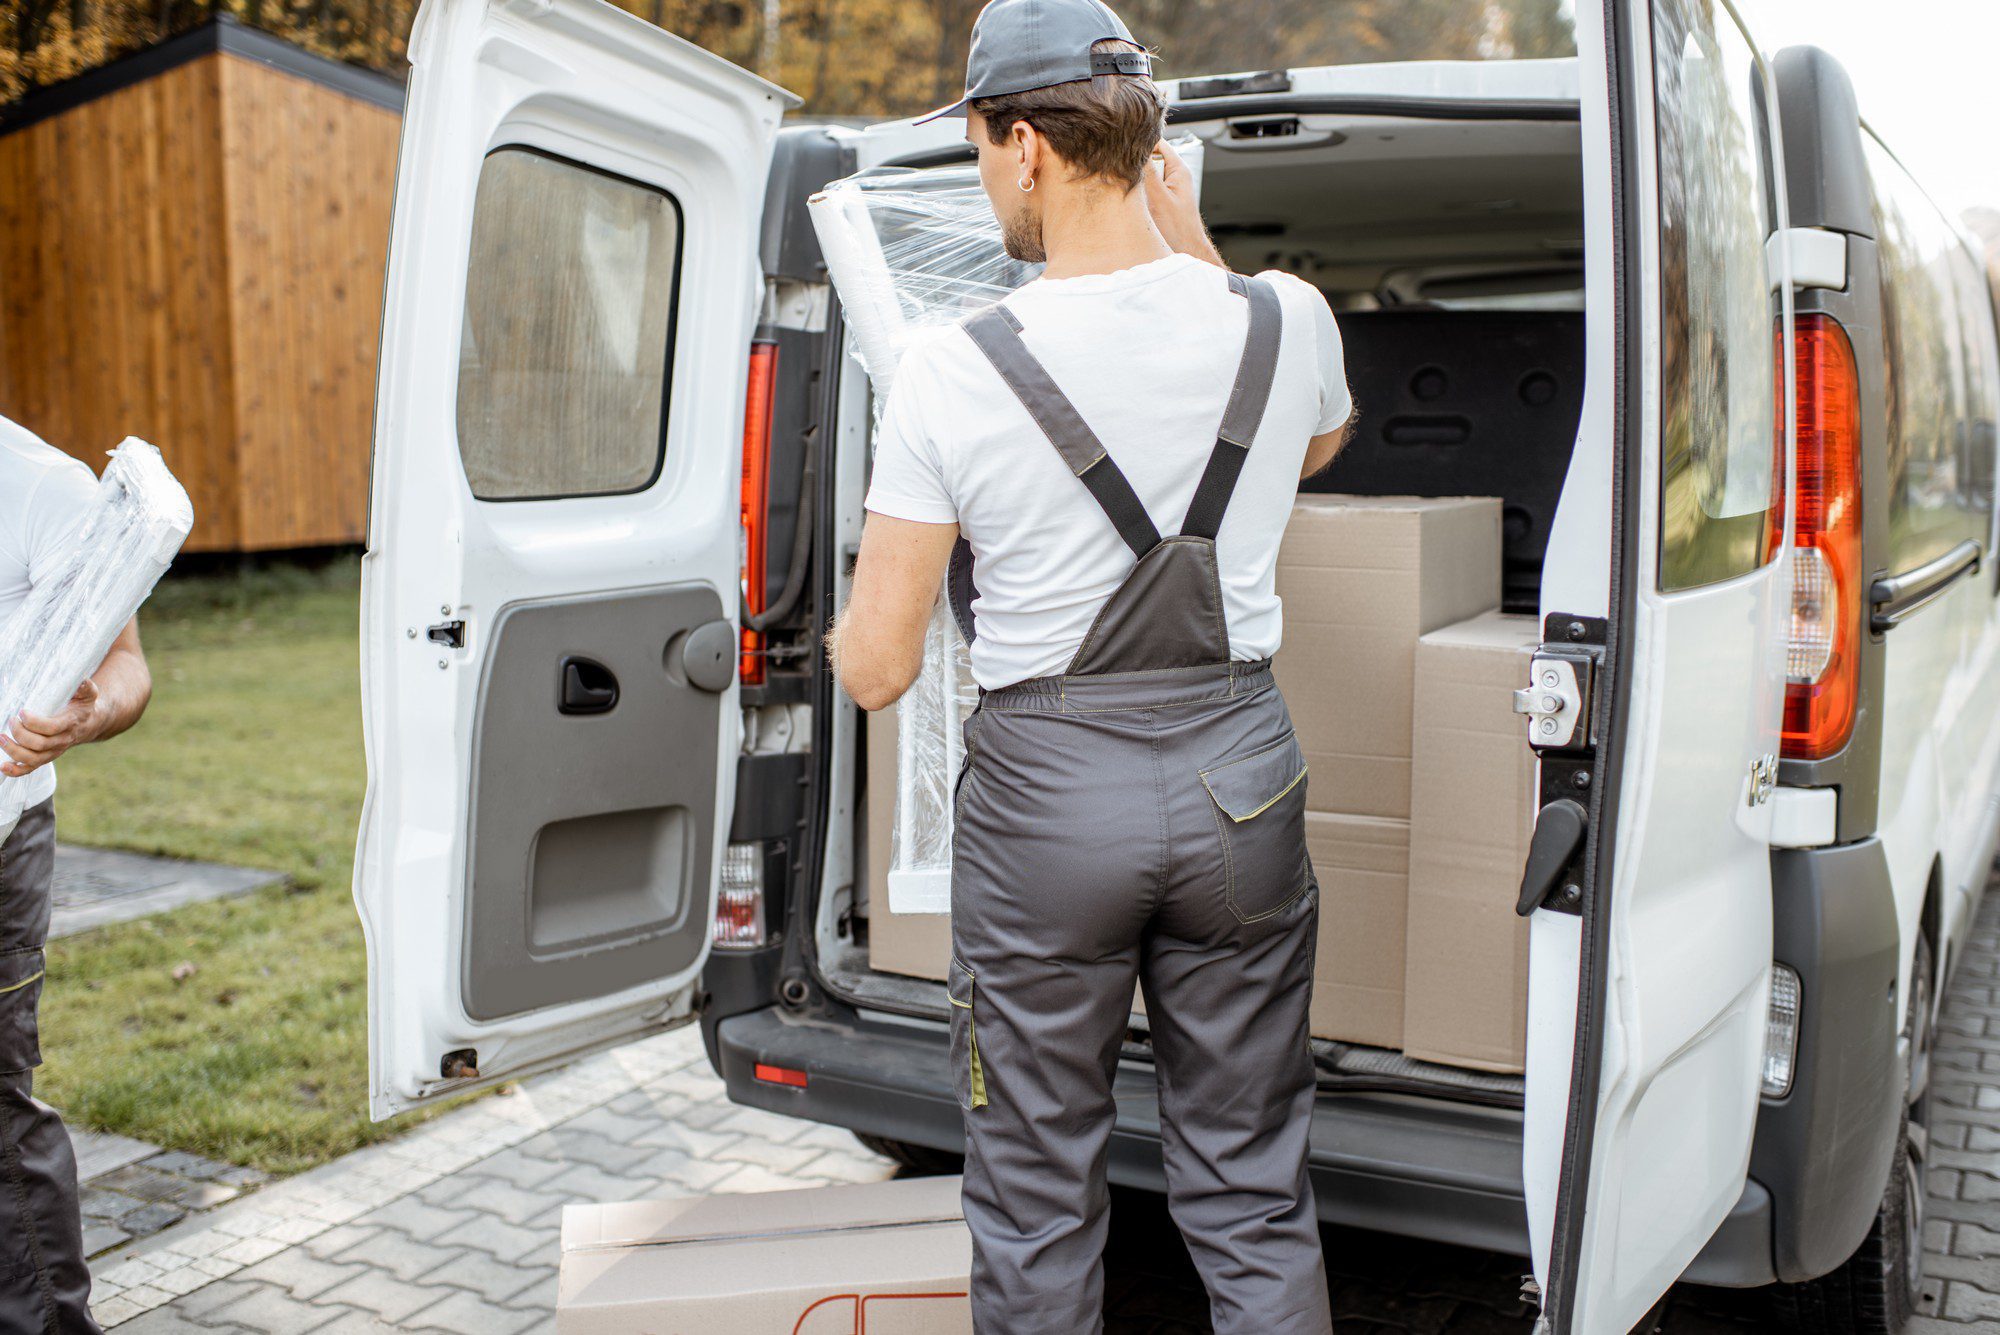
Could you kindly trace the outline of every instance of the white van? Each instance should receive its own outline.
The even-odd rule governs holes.
[[[1941,982],[1961,948],[1994,852],[2000,759],[2000,633],[1992,572],[1995,417],[2000,395],[1993,310],[1974,249],[1865,127],[1843,71],[1816,49],[1762,55],[1725,0],[1579,0],[1576,59],[1284,69],[1171,84],[1173,125],[1208,141],[1205,211],[1237,268],[1292,267],[1329,293],[1353,355],[1362,426],[1330,484],[1349,492],[1498,495],[1506,506],[1506,607],[1543,618],[1531,707],[1543,803],[1519,905],[1531,918],[1526,1075],[1447,1081],[1385,1052],[1363,1070],[1328,1062],[1311,1140],[1318,1201],[1326,1219],[1531,1256],[1549,1331],[1624,1332],[1677,1280],[1773,1288],[1784,1320],[1803,1331],[1893,1331],[1920,1280],[1930,1033]],[[418,19],[388,275],[364,608],[365,731],[371,778],[355,884],[369,949],[373,1112],[380,1117],[696,1018],[733,1099],[848,1127],[913,1163],[959,1147],[941,985],[872,973],[855,870],[862,727],[824,668],[817,637],[843,596],[861,523],[870,412],[803,208],[814,189],[863,166],[960,160],[959,124],[781,128],[787,93],[598,0],[429,0]],[[1161,1182],[1150,1058],[1139,1028],[1122,1055],[1112,1178]],[[1448,363],[1482,386],[1443,425],[1386,430],[1417,372]],[[1530,361],[1543,417],[1539,429],[1509,406]]]

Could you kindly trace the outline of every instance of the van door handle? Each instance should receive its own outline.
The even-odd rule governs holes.
[[[614,674],[601,663],[583,656],[570,655],[561,658],[559,667],[558,713],[571,716],[603,714],[615,707],[619,698],[619,684]]]
[[[679,639],[680,670],[689,685],[708,693],[720,693],[735,682],[738,664],[739,638],[736,626],[729,621],[715,620],[696,627]]]
[[[1982,547],[1976,540],[1966,540],[1934,560],[1900,575],[1882,577],[1873,581],[1870,592],[1872,606],[1871,627],[1877,634],[1892,629],[1938,599],[1959,579],[1977,572],[1981,567]]]
[[[1538,814],[1526,862],[1516,912],[1525,918],[1543,905],[1583,844],[1589,817],[1584,807],[1573,799],[1561,798],[1542,806]],[[1574,909],[1575,905],[1565,904],[1563,908]]]

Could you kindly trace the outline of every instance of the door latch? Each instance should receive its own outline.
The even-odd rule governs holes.
[[[1779,774],[1779,762],[1775,755],[1767,753],[1756,758],[1750,764],[1746,803],[1749,807],[1754,808],[1768,802],[1774,794]]]
[[[1594,659],[1585,653],[1572,654],[1554,646],[1546,646],[1531,659],[1531,685],[1514,693],[1513,711],[1528,717],[1530,745],[1539,750],[1565,749],[1590,745],[1589,697]]]

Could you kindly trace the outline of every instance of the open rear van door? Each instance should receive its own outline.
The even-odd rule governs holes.
[[[1766,68],[1725,0],[1588,0],[1578,8],[1587,192],[1591,390],[1564,504],[1611,517],[1610,531],[1578,512],[1557,519],[1544,589],[1545,642],[1525,708],[1544,748],[1538,850],[1556,858],[1537,894],[1533,857],[1523,899],[1533,908],[1525,1176],[1544,1330],[1599,1335],[1631,1330],[1697,1255],[1742,1196],[1762,1083],[1771,977],[1770,803],[1781,731],[1792,579],[1788,527],[1791,419],[1789,274],[1768,271],[1766,240],[1785,227],[1774,92]]]
[[[740,732],[736,679],[740,593],[740,455],[749,348],[762,287],[756,246],[772,143],[790,94],[599,0],[427,0],[415,24],[384,311],[369,540],[363,571],[362,677],[369,780],[354,885],[368,946],[372,1112],[377,1118],[692,1017],[694,982],[709,949]]]

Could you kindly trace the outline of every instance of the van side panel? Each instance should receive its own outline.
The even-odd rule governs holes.
[[[1793,1086],[1787,1097],[1762,1103],[1749,1172],[1773,1197],[1773,1254],[1778,1279],[1794,1283],[1825,1274],[1846,1260],[1865,1238],[1883,1197],[1900,1121],[1903,1075],[1897,1048],[1901,1009],[1896,986],[1901,936],[1881,843],[1872,838],[1838,848],[1773,851],[1774,956],[1800,973],[1802,1014]]]

